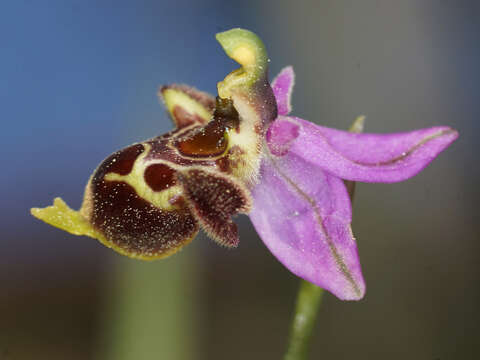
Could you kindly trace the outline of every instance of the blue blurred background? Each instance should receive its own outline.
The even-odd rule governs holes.
[[[285,65],[293,65],[298,75],[293,100],[294,114],[320,124],[346,129],[358,114],[367,114],[367,132],[401,131],[443,124],[458,128],[461,138],[419,176],[400,184],[358,184],[355,202],[353,230],[357,238],[368,288],[366,299],[358,303],[343,303],[327,294],[312,344],[312,358],[333,359],[447,359],[480,357],[479,263],[480,243],[478,144],[480,79],[480,3],[475,1],[373,1],[244,1],[235,3],[215,0],[199,1],[4,1],[0,4],[0,96],[2,125],[0,146],[5,163],[0,180],[2,190],[0,260],[0,359],[156,359],[279,359],[283,353],[298,281],[267,252],[246,217],[241,218],[241,245],[236,251],[224,250],[202,235],[178,255],[156,264],[140,264],[120,257],[91,239],[75,237],[41,223],[29,215],[29,207],[49,205],[56,195],[75,208],[79,208],[86,180],[97,164],[108,154],[131,143],[168,131],[172,127],[155,94],[159,85],[174,82],[187,83],[214,94],[216,83],[236,66],[215,42],[214,33],[238,26],[258,32],[270,52],[272,77]],[[156,292],[131,294],[131,283],[142,284],[138,279],[150,279],[143,289],[159,288]],[[143,356],[126,354],[133,345],[148,349]],[[162,353],[162,340],[173,348],[171,355]],[[133,325],[120,317],[132,311]],[[154,314],[147,313],[148,303],[158,307]],[[141,295],[151,300],[141,303]]]

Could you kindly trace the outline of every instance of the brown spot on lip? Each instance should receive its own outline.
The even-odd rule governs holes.
[[[157,164],[153,164],[147,167],[145,171],[144,176],[145,181],[153,191],[161,191],[175,185],[176,181],[174,177],[175,170],[168,166],[164,164],[159,163]]]
[[[143,153],[144,149],[143,144],[136,144],[116,152],[103,161],[97,170],[97,172],[105,173],[110,172],[116,173],[120,175],[128,175],[132,169],[135,162],[139,155]]]
[[[157,207],[137,194],[132,186],[122,181],[104,181],[105,175],[114,171],[126,176],[131,171],[134,162],[144,150],[143,144],[136,144],[112,155],[102,163],[92,177],[88,185],[89,206],[88,210],[89,220],[95,229],[103,235],[107,241],[113,244],[127,253],[146,258],[155,258],[167,255],[189,242],[198,231],[199,226],[186,204],[182,204],[179,199],[176,204],[178,208],[174,210],[165,210]],[[169,183],[168,172],[164,173],[168,176],[164,178],[163,184]],[[158,180],[154,187],[163,182]]]
[[[135,190],[129,185],[123,182],[113,181],[103,181],[95,177],[92,181],[93,206],[91,220],[93,226],[104,235],[106,239],[127,252],[138,254],[148,257],[153,257],[168,253],[190,241],[198,230],[198,224],[187,207],[171,211],[166,211],[156,207],[136,194]]]
[[[240,121],[238,113],[231,99],[223,99],[217,96],[216,103],[216,107],[213,116],[213,120],[206,124],[205,126],[188,131],[179,138],[174,144],[181,154],[191,157],[213,157],[221,155],[225,152],[228,144],[225,135],[227,130],[232,129],[239,130]]]

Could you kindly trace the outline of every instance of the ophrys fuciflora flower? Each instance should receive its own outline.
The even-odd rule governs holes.
[[[120,253],[133,258],[148,260],[163,258],[176,252],[193,239],[201,228],[220,245],[235,248],[239,242],[237,227],[231,217],[241,213],[249,214],[260,236],[275,256],[295,274],[330,291],[341,299],[360,299],[366,292],[355,243],[350,227],[351,213],[350,202],[342,179],[372,182],[391,182],[403,180],[417,173],[456,138],[457,132],[448,128],[441,127],[400,134],[382,135],[356,134],[320,127],[301,119],[287,116],[290,111],[290,96],[293,84],[293,70],[286,67],[270,87],[267,74],[268,60],[264,45],[256,35],[244,29],[234,29],[216,35],[228,56],[242,65],[218,84],[218,97],[213,96],[184,85],[169,85],[161,88],[160,94],[176,127],[168,133],[130,146],[111,155],[97,167],[87,184],[82,205],[79,211],[72,210],[58,197],[50,207],[32,210],[33,216],[73,234],[90,236]]]

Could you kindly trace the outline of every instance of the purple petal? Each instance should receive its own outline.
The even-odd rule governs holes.
[[[289,117],[281,117],[274,122],[267,133],[267,141],[272,152],[280,148],[285,152],[285,146],[291,152],[313,164],[343,179],[366,182],[382,182],[389,183],[405,180],[417,174],[458,137],[458,132],[448,127],[435,127],[402,133],[390,134],[357,134],[328,128],[316,125],[299,118]],[[286,137],[276,135],[286,132],[293,134],[295,126],[291,124],[298,125],[296,141],[289,138],[287,144]]]
[[[294,154],[289,153],[279,159],[269,154],[262,162],[260,183],[253,189],[254,206],[249,215],[257,231],[266,245],[279,261],[295,274],[331,292],[342,300],[360,300],[365,292],[365,285],[361,271],[356,244],[351,231],[351,208],[349,198],[342,180],[313,166]]]
[[[288,115],[291,110],[291,94],[293,89],[294,83],[294,74],[293,67],[289,66],[281,70],[281,71],[273,81],[271,86],[273,90],[277,102],[278,114],[281,115]]]

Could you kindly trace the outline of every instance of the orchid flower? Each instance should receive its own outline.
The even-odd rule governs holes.
[[[322,127],[296,117],[288,116],[291,110],[291,97],[294,80],[294,73],[291,67],[284,68],[272,83],[279,115],[267,131],[265,151],[260,170],[260,181],[253,190],[254,205],[250,217],[259,235],[276,258],[296,275],[329,291],[344,300],[359,300],[365,295],[365,283],[361,271],[356,242],[350,226],[352,215],[350,199],[343,180],[390,183],[405,180],[417,174],[458,137],[458,132],[447,127],[435,127],[397,134],[361,134]]]
[[[79,211],[72,210],[58,197],[52,206],[30,210],[35,217],[73,234],[90,236],[123,255],[144,260],[164,258],[176,252],[193,239],[201,228],[219,245],[235,248],[239,242],[237,226],[231,218],[240,213],[248,214],[263,241],[273,254],[293,273],[331,292],[340,299],[355,300],[362,298],[365,292],[365,285],[360,266],[356,243],[351,230],[351,207],[349,197],[342,179],[370,182],[394,182],[404,180],[418,173],[457,137],[456,131],[446,127],[438,127],[399,134],[382,135],[358,134],[325,128],[289,115],[291,108],[290,101],[294,79],[293,69],[287,66],[270,85],[267,76],[268,59],[263,42],[254,34],[244,29],[234,29],[217,34],[217,39],[227,54],[242,66],[218,83],[218,97],[213,96],[184,85],[163,86],[159,93],[175,125],[175,129],[163,135],[129,146],[110,155],[97,167],[87,184],[82,205]]]

